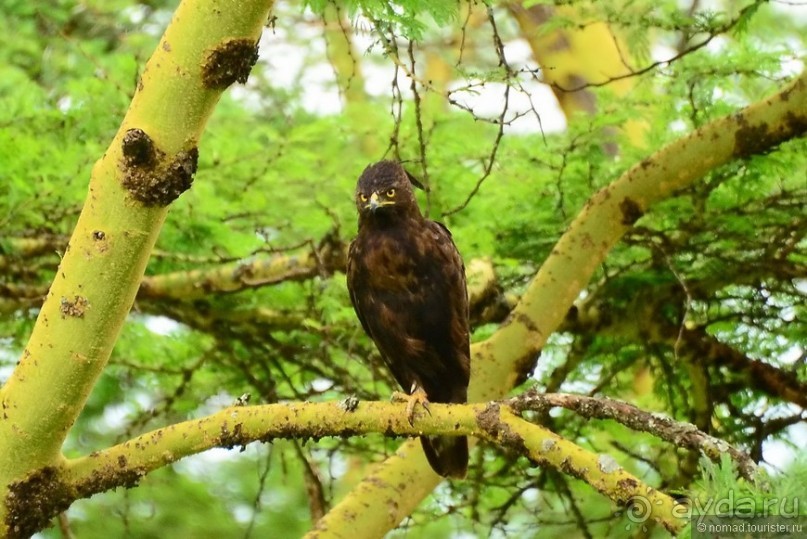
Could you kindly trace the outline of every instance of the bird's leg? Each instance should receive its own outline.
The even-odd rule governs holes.
[[[425,390],[416,383],[413,383],[409,395],[404,393],[395,391],[391,396],[391,400],[401,402],[406,402],[407,404],[406,409],[408,422],[413,426],[414,420],[415,405],[420,404],[430,414],[429,403]]]

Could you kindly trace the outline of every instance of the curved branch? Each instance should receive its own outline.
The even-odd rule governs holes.
[[[331,235],[327,235],[319,242],[319,247],[291,254],[279,254],[241,259],[204,268],[147,276],[142,279],[137,296],[137,300],[194,300],[213,294],[226,294],[285,282],[306,280],[322,274],[328,275],[345,270],[348,246]],[[466,270],[469,298],[473,315],[478,320],[488,320],[502,311],[504,301],[501,296],[492,262],[487,257],[469,260]],[[14,311],[24,305],[38,304],[48,291],[46,285],[17,285],[0,283],[0,314]],[[287,325],[293,321],[280,317],[283,324]],[[265,310],[257,315],[263,317]]]
[[[518,304],[500,330],[479,346],[481,354],[498,361],[480,361],[478,369],[473,372],[472,381],[482,379],[490,389],[481,395],[482,399],[494,398],[504,388],[511,387],[518,376],[518,366],[530,365],[548,336],[562,321],[573,302],[612,248],[622,236],[651,206],[696,181],[709,171],[733,160],[767,152],[786,140],[804,135],[807,126],[807,71],[797,79],[773,96],[749,106],[736,114],[713,121],[686,136],[671,143],[631,168],[618,179],[593,195],[559,241]],[[502,369],[502,363],[511,367]]]
[[[208,268],[177,272],[145,277],[141,283],[137,299],[174,299],[187,300],[200,298],[213,293],[233,293],[247,289],[276,284],[282,282],[304,280],[322,274],[329,274],[346,269],[347,245],[327,235],[318,248],[294,254],[278,254],[267,257],[240,260]],[[485,257],[468,261],[466,272],[468,283],[469,300],[472,306],[490,300],[496,291],[496,279],[492,262]]]

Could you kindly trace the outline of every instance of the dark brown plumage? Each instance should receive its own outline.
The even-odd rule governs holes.
[[[347,283],[353,305],[364,330],[375,343],[381,355],[397,381],[410,395],[409,418],[411,423],[414,403],[423,400],[423,391],[428,401],[444,403],[466,403],[470,370],[468,303],[463,262],[452,240],[450,232],[441,224],[424,218],[419,210],[411,185],[412,179],[400,164],[390,161],[381,161],[366,168],[359,179],[356,192],[359,223],[358,235],[350,245],[347,270]],[[432,436],[420,438],[432,469],[444,477],[465,477],[468,460],[468,445],[465,437]]]

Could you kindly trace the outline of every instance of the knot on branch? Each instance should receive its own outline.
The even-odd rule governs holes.
[[[627,226],[631,226],[643,216],[644,212],[641,207],[636,201],[629,197],[625,197],[619,205],[619,208],[622,215],[621,223]]]
[[[9,534],[9,539],[26,538],[47,526],[49,522],[54,516],[67,509],[76,497],[75,489],[61,480],[55,467],[49,466],[35,471],[22,481],[10,483],[5,502],[8,511],[6,517],[6,524]]]
[[[88,299],[79,295],[75,295],[72,301],[64,297],[61,298],[60,303],[60,311],[63,318],[70,316],[70,317],[83,318],[90,305]]]
[[[226,423],[222,425],[220,433],[220,446],[228,449],[232,449],[240,446],[240,452],[244,452],[248,443],[252,441],[243,431],[243,423],[235,423],[231,432]]]
[[[245,84],[252,69],[258,58],[258,44],[251,39],[240,39],[228,39],[224,41],[211,51],[209,51],[202,65],[202,82],[208,89],[224,89],[236,82]]]
[[[478,426],[503,446],[514,450],[520,455],[528,455],[528,451],[522,437],[518,434],[505,422],[501,419],[501,406],[497,403],[491,402],[482,411],[478,413],[476,418]]]
[[[142,129],[134,128],[128,130],[123,137],[121,167],[123,175],[122,183],[132,197],[148,207],[158,206],[163,207],[171,203],[185,191],[190,188],[197,168],[198,150],[195,146],[178,152],[173,158],[168,158],[165,154]]]
[[[807,115],[800,115],[790,112],[785,115],[784,121],[781,125],[775,126],[764,122],[756,125],[751,125],[743,114],[736,114],[738,126],[735,136],[734,155],[740,158],[746,158],[752,155],[763,154],[771,150],[783,142],[807,132]],[[784,93],[783,98],[788,95]]]

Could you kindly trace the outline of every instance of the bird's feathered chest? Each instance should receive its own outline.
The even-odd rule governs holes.
[[[362,225],[356,238],[351,247],[351,269],[354,279],[363,283],[367,288],[382,292],[410,291],[414,292],[413,288],[427,284],[433,272],[444,267],[450,254],[444,239],[429,221],[413,219],[387,226]]]

